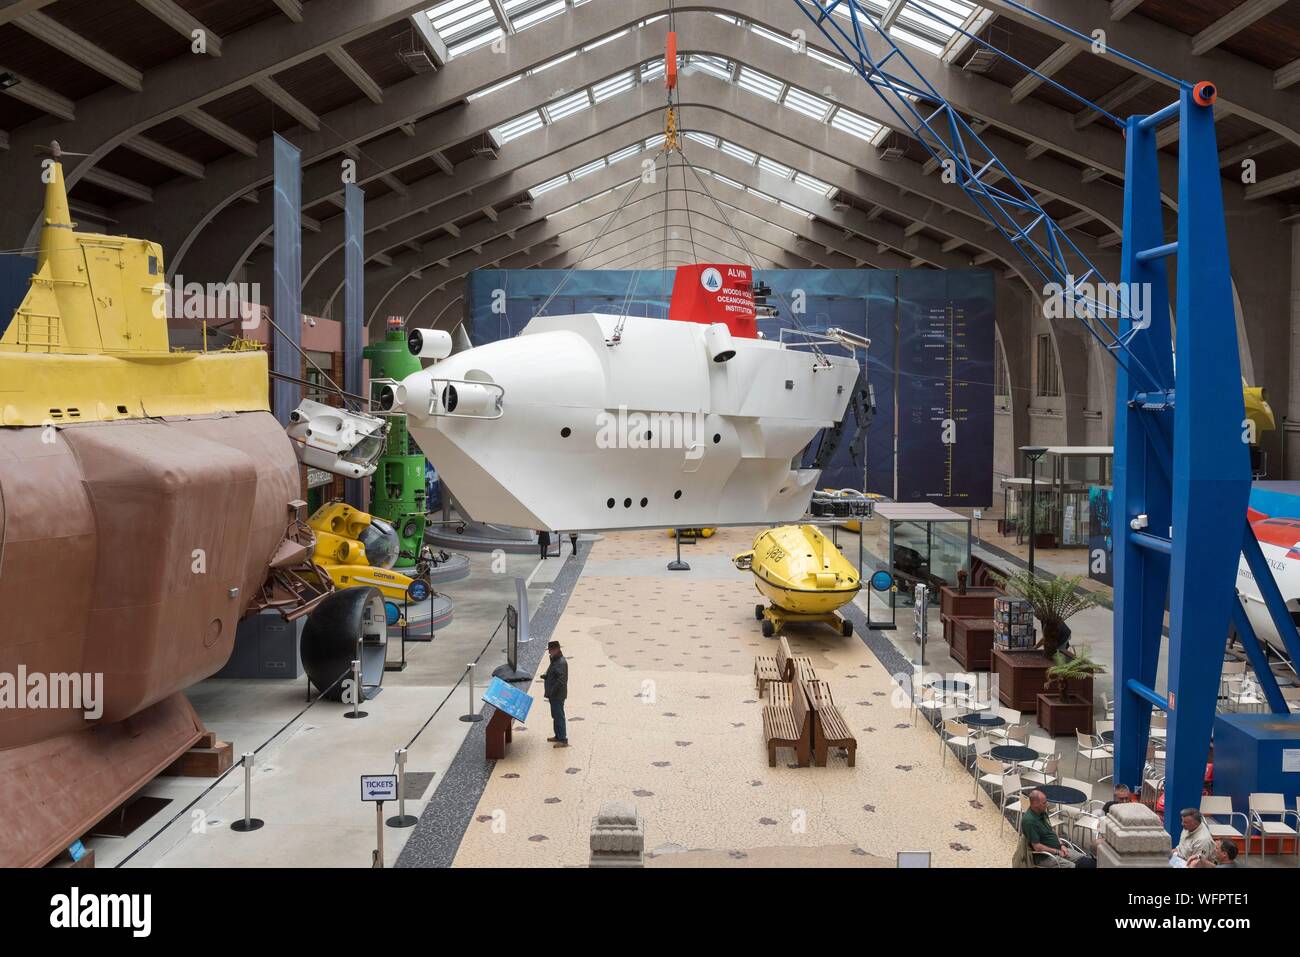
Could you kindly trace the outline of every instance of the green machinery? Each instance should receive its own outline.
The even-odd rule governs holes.
[[[426,459],[416,443],[410,438],[405,415],[388,415],[390,425],[386,446],[374,474],[370,512],[390,522],[399,533],[400,553],[395,568],[407,568],[416,565],[426,526]],[[370,361],[372,392],[381,381],[400,381],[421,368],[420,360],[408,350],[403,317],[388,317],[385,340],[372,343],[363,350],[364,357]]]

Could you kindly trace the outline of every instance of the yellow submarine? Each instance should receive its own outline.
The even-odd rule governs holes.
[[[861,588],[857,569],[847,561],[831,540],[815,525],[781,526],[765,530],[756,537],[751,550],[735,556],[733,561],[738,569],[752,571],[757,591],[768,600],[770,605],[755,605],[755,617],[762,622],[764,636],[775,636],[788,622],[817,622],[835,625],[845,637],[852,634],[852,623],[835,612],[851,600]]]

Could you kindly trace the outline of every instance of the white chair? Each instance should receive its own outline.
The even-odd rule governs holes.
[[[1231,797],[1226,795],[1205,795],[1201,797],[1200,810],[1208,830],[1214,838],[1240,839],[1245,843],[1247,857],[1249,856],[1250,844],[1248,837],[1250,830],[1250,820],[1244,812],[1234,811]],[[1230,822],[1239,817],[1243,823],[1242,828],[1238,829],[1230,823],[1224,824],[1215,818],[1226,817]]]
[[[1027,746],[1038,753],[1038,758],[1020,762],[1021,767],[1031,770],[1040,770],[1047,757],[1055,753],[1056,749],[1054,740],[1048,737],[1029,734]]]
[[[915,726],[917,714],[924,713],[933,726],[935,719],[935,715],[939,713],[946,703],[942,692],[930,687],[921,686],[919,690],[919,699],[914,697],[913,722]]]
[[[967,755],[971,753],[975,742],[979,734],[957,720],[946,720],[943,725],[941,737],[941,746],[943,753],[941,764],[946,764],[946,758],[949,748],[955,748],[959,750],[964,766],[967,762]]]
[[[1113,721],[1114,717],[1114,700],[1103,691],[1101,696],[1105,718]]]
[[[1289,837],[1294,839],[1299,836],[1296,827],[1286,824],[1286,818],[1298,813],[1287,808],[1282,794],[1278,793],[1263,792],[1250,794],[1248,800],[1250,828],[1258,831],[1261,837],[1261,855],[1266,854],[1266,842],[1269,837],[1279,838],[1279,849],[1282,841]],[[1274,815],[1277,819],[1271,820]]]
[[[1104,802],[1097,800],[1090,800],[1083,805],[1071,821],[1071,839],[1080,838],[1079,842],[1082,846],[1090,848],[1095,846],[1100,831],[1103,815]]]
[[[1045,852],[1031,851],[1035,867],[1042,867],[1053,868],[1067,866],[1058,855]],[[1076,853],[1083,854],[1083,850],[1066,838],[1061,838],[1060,841],[1063,849],[1075,851]]]
[[[1104,763],[1111,758],[1111,754],[1100,737],[1076,730],[1077,746],[1075,768],[1077,776],[1080,758],[1088,760],[1088,771],[1090,778],[1093,773],[1093,764],[1098,761]]]
[[[1251,676],[1242,676],[1239,682],[1229,682],[1227,699],[1232,711],[1237,712],[1245,711],[1254,712],[1267,707],[1267,702],[1258,683]]]
[[[987,733],[992,737],[1004,742],[1007,740],[1010,729],[1020,724],[1022,717],[1021,711],[999,706],[995,708],[995,713],[1006,721],[1006,726],[990,728]]]
[[[1150,728],[1149,734],[1151,738],[1162,739],[1167,738],[1167,715],[1163,710],[1153,709],[1151,717]]]
[[[1011,745],[1028,746],[1030,731],[1028,724],[1019,724],[1005,728],[1005,743]]]
[[[1064,804],[1058,804],[1057,808],[1062,819],[1061,824],[1072,832],[1076,819],[1085,813],[1085,809],[1093,803],[1091,796],[1093,792],[1093,785],[1089,782],[1077,779],[1063,778],[1060,783],[1064,786],[1078,790],[1085,795],[1084,800],[1078,805]]]
[[[1020,793],[1024,786],[1019,775],[1015,773],[1011,773],[1004,776],[1000,807],[1001,812],[1000,833],[1005,822],[1008,810],[1012,810],[1012,805],[1015,804],[1016,822],[1016,830],[1019,831],[1023,811],[1028,805],[1026,796]]]
[[[1001,793],[1005,788],[1008,777],[1015,777],[1018,783],[1020,778],[1012,774],[1013,766],[1009,765],[987,756],[979,755],[975,762],[974,797],[978,800],[980,784],[985,785],[991,796],[995,787]]]
[[[1224,660],[1220,680],[1219,699],[1226,699],[1230,684],[1240,681],[1241,677],[1245,675],[1249,666],[1247,660]]]
[[[1041,761],[1041,769],[1023,771],[1021,775],[1024,781],[1033,784],[1051,784],[1056,782],[1059,777],[1059,768],[1060,754],[1052,754]]]

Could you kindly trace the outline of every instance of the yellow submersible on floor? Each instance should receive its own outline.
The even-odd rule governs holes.
[[[836,610],[853,599],[861,587],[857,570],[821,530],[811,525],[788,525],[765,530],[756,537],[751,550],[735,556],[733,560],[738,569],[752,571],[757,590],[770,602],[770,606],[756,605],[755,618],[762,621],[763,634],[770,637],[778,633],[788,622],[819,622],[834,625],[845,636],[852,635],[852,623],[836,614]]]

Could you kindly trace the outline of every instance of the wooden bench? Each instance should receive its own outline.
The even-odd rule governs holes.
[[[812,743],[812,714],[805,692],[799,683],[788,684],[791,701],[789,706],[765,705],[763,709],[763,729],[768,755],[769,767],[776,767],[776,749],[781,746],[795,749],[797,765],[804,768],[810,764]],[[775,694],[779,684],[772,684]]]
[[[786,638],[782,636],[779,640],[776,658],[777,669],[780,675],[780,680],[787,682],[798,680],[816,680],[816,674],[808,655],[793,655]]]
[[[773,683],[781,683],[781,673],[778,667],[776,655],[757,655],[754,662],[754,673],[757,691],[760,697],[763,697],[765,690]]]
[[[792,703],[791,683],[777,680],[767,684],[769,695],[769,704],[778,707],[790,707]]]
[[[813,737],[814,745],[814,765],[822,767],[827,766],[829,748],[841,748],[847,752],[847,766],[855,767],[856,740],[834,702],[829,686],[825,681],[813,680],[804,683],[805,691],[813,709],[814,717]]]

